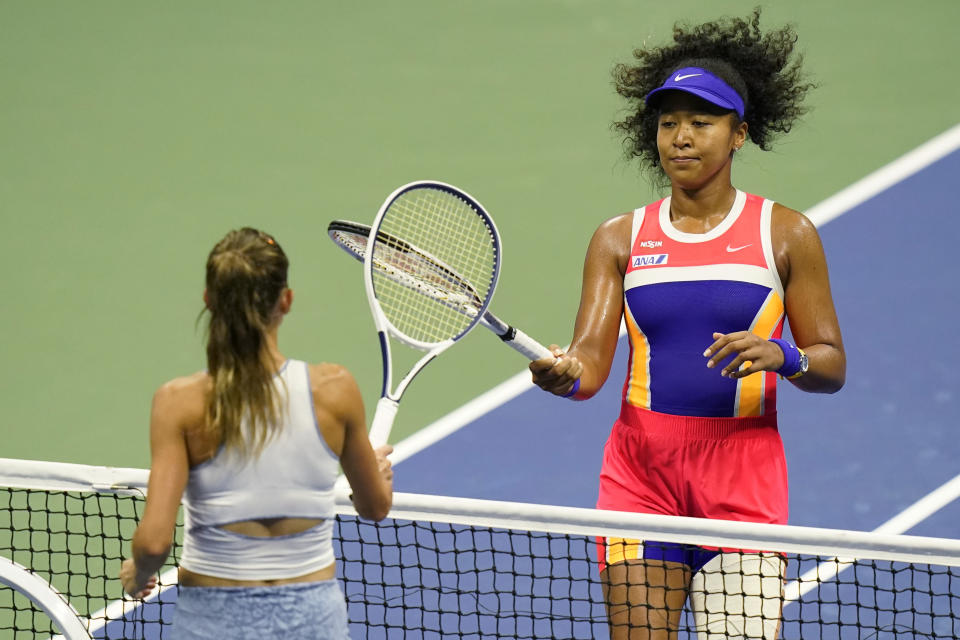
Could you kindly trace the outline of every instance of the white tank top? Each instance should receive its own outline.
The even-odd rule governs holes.
[[[334,487],[339,467],[338,458],[329,448],[319,430],[312,397],[308,367],[304,361],[288,360],[274,378],[282,399],[280,426],[258,457],[244,460],[235,452],[220,448],[213,458],[191,469],[184,497],[185,527],[180,566],[197,573],[236,580],[264,580],[296,577],[324,568],[334,561],[332,534],[334,510]],[[258,519],[283,517],[322,518],[323,522],[301,533],[278,537],[254,537],[223,530],[219,525]]]

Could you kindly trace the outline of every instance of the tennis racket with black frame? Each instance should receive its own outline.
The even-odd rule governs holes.
[[[364,284],[378,334],[383,362],[383,385],[370,430],[370,440],[376,447],[388,441],[401,399],[411,381],[433,359],[469,333],[484,317],[496,287],[501,263],[500,238],[492,218],[472,196],[451,185],[433,181],[417,181],[398,188],[384,201],[365,238],[357,225],[351,231],[354,245],[362,248]],[[409,369],[397,385],[393,385],[393,359],[391,339],[424,354]],[[362,251],[350,251],[357,258]]]
[[[466,298],[451,307],[469,315],[476,314],[480,306],[480,296],[469,282],[427,252],[397,237],[378,231],[378,237],[385,247],[378,255],[374,267],[398,283],[422,294],[444,300],[448,295],[442,285],[446,282],[455,282],[460,291],[465,293]],[[531,360],[554,357],[551,351],[522,331],[500,319],[488,309],[481,314],[480,324],[494,333],[507,345]],[[365,260],[371,227],[363,224],[344,220],[334,220],[328,224],[328,234],[332,241],[353,257],[361,262]]]

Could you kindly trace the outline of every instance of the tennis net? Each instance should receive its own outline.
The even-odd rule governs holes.
[[[612,561],[638,553],[637,539],[655,540],[671,553],[703,555],[705,550],[722,550],[693,577],[689,599],[654,587],[670,575],[648,562],[645,573],[630,575],[630,593],[614,603],[620,585],[612,578],[610,611],[617,626],[675,627],[679,638],[777,637],[786,638],[960,638],[960,541],[798,527],[726,522],[396,493],[391,517],[378,524],[357,519],[346,495],[338,498],[336,545],[339,578],[346,596],[353,638],[607,638],[611,633],[598,566],[597,536],[606,538],[602,553]],[[177,550],[161,575],[161,590],[145,603],[122,600],[117,574],[142,508],[147,471],[0,459],[0,561],[10,564],[0,564],[0,637],[48,638],[54,635],[101,638],[163,638],[168,632],[176,597],[175,569]],[[40,598],[30,578],[53,587]]]

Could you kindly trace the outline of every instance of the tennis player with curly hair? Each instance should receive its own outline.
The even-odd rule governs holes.
[[[239,638],[341,639],[349,637],[345,599],[336,580],[333,542],[334,486],[341,465],[352,489],[354,504],[361,517],[376,520],[386,517],[392,502],[392,473],[387,446],[374,450],[368,439],[362,398],[352,375],[343,366],[326,363],[313,365],[284,357],[278,347],[278,330],[294,299],[287,282],[288,260],[276,239],[261,231],[246,227],[229,233],[209,252],[204,300],[209,317],[206,370],[166,382],[154,395],[150,422],[151,468],[145,511],[132,540],[132,557],[123,563],[120,576],[126,594],[144,598],[156,585],[155,573],[163,566],[172,547],[178,508],[183,498],[185,515],[183,547],[179,567],[179,593],[173,624],[174,639]]]
[[[747,19],[725,18],[694,26],[676,25],[671,44],[634,51],[635,63],[615,66],[616,89],[630,104],[630,113],[615,126],[623,133],[628,153],[670,191],[666,198],[602,222],[588,245],[580,303],[570,350],[530,364],[535,383],[554,394],[585,400],[596,393],[609,375],[622,317],[629,335],[630,354],[620,413],[605,447],[597,507],[603,509],[768,523],[787,523],[787,469],[776,416],[776,387],[779,376],[806,392],[835,393],[845,384],[845,355],[829,283],[825,255],[816,228],[801,212],[735,188],[731,176],[734,161],[748,139],[765,151],[805,113],[803,99],[812,85],[805,78],[792,27],[761,31],[759,9]],[[675,639],[684,603],[688,600],[701,638],[776,638],[779,629],[785,561],[778,554],[730,552],[644,540],[604,539],[597,545],[612,638]],[[780,338],[786,319],[796,344]]]

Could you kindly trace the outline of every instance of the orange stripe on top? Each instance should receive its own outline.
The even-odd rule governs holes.
[[[773,372],[765,371],[740,379],[738,385],[738,401],[736,417],[761,416],[764,412],[764,401],[768,385],[767,380],[768,376],[776,376]],[[779,337],[782,331],[784,312],[784,304],[777,292],[772,289],[766,300],[756,316],[750,332],[765,340],[774,337]]]
[[[631,347],[631,354],[628,372],[626,395],[627,402],[634,406],[649,409],[650,405],[649,343],[646,337],[637,325],[630,313],[625,313],[624,316]]]

